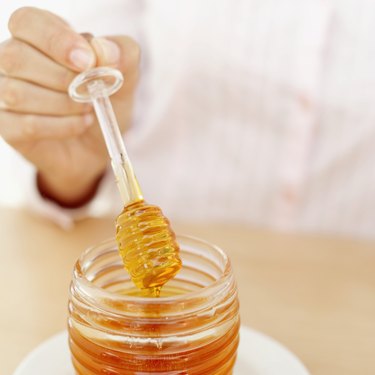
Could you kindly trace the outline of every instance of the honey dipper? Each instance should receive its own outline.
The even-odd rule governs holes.
[[[174,277],[181,268],[181,261],[179,255],[179,248],[169,222],[158,206],[148,204],[144,201],[142,193],[126,151],[116,118],[109,97],[119,89],[123,82],[123,77],[120,71],[106,67],[100,67],[89,70],[78,75],[72,82],[69,88],[69,94],[74,101],[81,102],[92,102],[100,125],[111,161],[112,167],[124,207],[122,212],[116,219],[116,238],[121,256],[125,267],[136,286],[141,289],[147,289],[158,297],[161,288],[166,282]]]

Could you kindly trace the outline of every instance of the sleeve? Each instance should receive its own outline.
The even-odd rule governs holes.
[[[113,177],[110,170],[107,171],[100,184],[94,199],[84,206],[74,209],[70,209],[64,208],[53,202],[42,197],[39,191],[35,179],[36,173],[35,168],[32,173],[28,173],[23,176],[26,188],[26,196],[25,205],[29,210],[49,219],[65,230],[72,229],[76,221],[89,217],[102,217],[112,215],[121,207],[121,201],[119,195],[113,182]]]

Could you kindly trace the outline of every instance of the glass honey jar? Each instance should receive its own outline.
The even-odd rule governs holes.
[[[73,364],[77,375],[92,375],[97,374],[116,375],[155,374],[230,375],[234,366],[239,339],[239,306],[236,284],[230,262],[226,254],[216,246],[192,237],[177,236],[183,267],[176,277],[163,287],[159,298],[155,298],[136,288],[125,271],[114,240],[108,240],[85,251],[75,264],[70,290],[68,325],[70,350]]]

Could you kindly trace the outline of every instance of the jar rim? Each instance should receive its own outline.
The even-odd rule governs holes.
[[[160,305],[195,300],[201,298],[206,298],[215,293],[221,291],[224,286],[231,282],[232,270],[230,260],[226,253],[218,246],[207,241],[191,235],[178,234],[176,237],[178,243],[185,241],[192,241],[208,247],[213,250],[220,256],[223,263],[223,269],[218,278],[208,285],[196,290],[179,295],[169,296],[163,296],[156,298],[151,298],[147,297],[122,294],[104,289],[96,285],[86,277],[85,273],[82,266],[87,256],[92,252],[100,247],[107,247],[113,249],[113,245],[117,246],[115,239],[111,238],[106,239],[95,245],[88,247],[79,257],[74,268],[73,277],[74,284],[79,284],[81,292],[83,292],[88,299],[92,299],[93,295],[107,301],[114,300],[118,302],[144,304],[150,305],[154,304]]]

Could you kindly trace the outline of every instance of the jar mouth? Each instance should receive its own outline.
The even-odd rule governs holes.
[[[126,269],[120,269],[118,265],[122,265],[122,261],[117,249],[117,245],[114,239],[110,238],[96,245],[90,247],[84,251],[76,263],[73,273],[73,277],[72,286],[80,290],[80,294],[84,296],[86,300],[105,301],[105,305],[108,306],[108,301],[112,307],[117,307],[123,304],[128,306],[131,304],[138,305],[179,305],[187,303],[191,301],[208,298],[222,293],[231,281],[232,272],[229,258],[221,248],[208,242],[192,236],[186,235],[177,235],[176,238],[181,250],[181,256],[183,265],[182,270],[173,280],[179,281],[179,276],[186,266],[186,272],[190,272],[190,277],[194,278],[194,272],[187,268],[191,268],[189,258],[195,257],[195,262],[201,262],[204,267],[202,266],[201,284],[197,283],[196,288],[191,290],[187,290],[186,293],[167,296],[162,295],[157,298],[135,295],[122,294],[118,290],[100,286],[97,280],[97,274],[101,277],[100,272],[104,272],[105,266],[118,268],[117,272],[122,272],[128,276]],[[107,265],[105,260],[117,255],[118,264]],[[171,279],[166,285],[173,282]],[[194,279],[190,281],[195,283]]]

